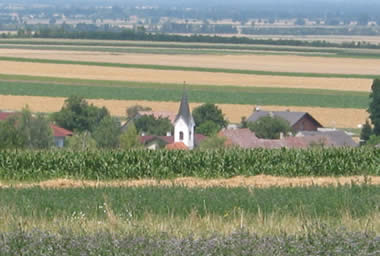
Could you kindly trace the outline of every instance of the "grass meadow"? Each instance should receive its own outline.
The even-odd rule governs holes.
[[[20,224],[25,231],[37,228],[47,231],[58,231],[62,228],[73,230],[79,233],[94,233],[105,230],[117,233],[146,233],[154,235],[164,232],[174,237],[183,237],[191,235],[202,236],[217,233],[226,235],[240,229],[262,235],[295,234],[303,230],[305,226],[321,225],[325,224],[335,228],[344,227],[348,230],[361,232],[368,231],[380,233],[379,211],[379,202],[380,186],[363,185],[352,185],[324,187],[313,186],[309,187],[290,187],[284,188],[274,187],[262,189],[246,187],[230,188],[217,187],[205,188],[189,188],[181,186],[167,187],[146,186],[142,187],[116,187],[112,188],[98,187],[91,188],[87,187],[63,189],[23,188],[9,188],[0,190],[1,231],[12,231]]]

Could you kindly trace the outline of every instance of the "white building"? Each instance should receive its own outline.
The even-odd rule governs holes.
[[[195,123],[191,113],[189,105],[186,91],[185,91],[182,98],[180,105],[179,111],[175,119],[174,124],[174,143],[181,142],[185,144],[189,149],[193,149],[194,147],[194,131]]]

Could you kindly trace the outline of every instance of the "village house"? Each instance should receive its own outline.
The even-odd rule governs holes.
[[[289,122],[289,124],[293,131],[297,132],[302,131],[317,131],[318,129],[323,127],[316,119],[306,112],[302,112],[280,111],[265,111],[255,107],[255,110],[249,118],[248,116],[247,122],[255,122],[259,119],[263,117],[268,116],[279,117]]]

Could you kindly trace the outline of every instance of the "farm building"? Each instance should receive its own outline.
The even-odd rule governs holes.
[[[304,131],[317,131],[318,129],[323,127],[316,119],[306,112],[302,112],[280,111],[264,111],[257,108],[247,120],[247,122],[255,122],[259,119],[266,116],[272,116],[279,117],[289,122],[290,126],[295,132]]]

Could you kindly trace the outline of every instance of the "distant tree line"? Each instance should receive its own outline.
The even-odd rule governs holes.
[[[81,39],[118,40],[146,41],[167,42],[209,43],[232,44],[270,45],[285,46],[325,47],[352,48],[380,49],[380,45],[363,42],[344,42],[340,43],[330,42],[323,40],[310,41],[286,39],[275,40],[271,39],[253,39],[246,37],[228,37],[194,34],[189,36],[158,33],[148,33],[141,29],[139,30],[125,29],[121,31],[86,31],[68,30],[62,27],[58,28],[42,28],[33,34],[22,32],[18,33],[18,37],[52,38]]]

